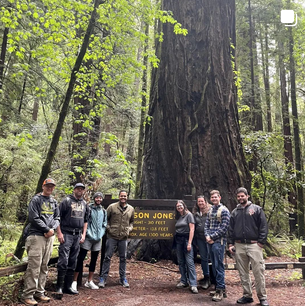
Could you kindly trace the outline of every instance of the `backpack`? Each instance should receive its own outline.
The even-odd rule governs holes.
[[[221,215],[223,210],[224,210],[225,207],[222,203],[221,206],[218,208],[217,213],[217,221],[220,223],[222,223]],[[213,207],[211,207],[210,211],[208,213],[208,218],[211,219],[211,216]]]

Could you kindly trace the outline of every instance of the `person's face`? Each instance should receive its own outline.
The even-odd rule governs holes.
[[[54,190],[55,189],[55,185],[51,184],[47,184],[42,186],[43,192],[41,193],[45,196],[50,196]]]
[[[127,193],[125,192],[121,192],[119,195],[119,200],[122,205],[125,205],[127,201]]]
[[[249,196],[249,195],[244,194],[246,193],[240,192],[242,193],[238,193],[237,196],[237,201],[242,205],[243,205],[247,204]]]
[[[197,204],[200,210],[204,210],[206,208],[207,204],[204,198],[198,198],[197,200]]]
[[[78,199],[79,199],[83,196],[85,189],[81,187],[78,187],[74,189],[74,196]]]
[[[183,204],[178,202],[176,205],[176,210],[182,215],[184,212],[184,205]]]
[[[102,201],[103,201],[102,197],[99,196],[94,199],[96,200],[94,200],[96,205],[101,205]]]
[[[211,202],[215,205],[219,205],[221,198],[221,196],[216,193],[215,193],[213,194],[212,194],[210,198]]]

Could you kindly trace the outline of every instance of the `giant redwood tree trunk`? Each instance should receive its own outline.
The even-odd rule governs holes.
[[[235,193],[236,189],[240,186],[250,187],[250,175],[247,169],[242,147],[239,128],[236,100],[236,90],[232,65],[235,41],[235,0],[190,0],[186,1],[164,0],[162,9],[172,11],[175,19],[183,25],[188,31],[188,36],[174,35],[173,26],[168,24],[163,24],[164,40],[159,46],[160,62],[159,68],[153,71],[149,115],[152,119],[150,124],[146,124],[146,132],[142,184],[142,197],[153,198],[181,198],[187,194],[198,195],[202,193],[206,194],[213,189],[221,190],[222,202],[231,209],[236,206]]]

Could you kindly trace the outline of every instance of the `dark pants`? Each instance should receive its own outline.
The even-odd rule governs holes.
[[[78,256],[77,265],[75,271],[75,272],[79,272],[82,271],[83,263],[88,251],[88,250],[81,248],[80,247],[80,251]],[[91,258],[89,266],[89,272],[94,272],[95,270],[97,260],[99,252],[100,251],[91,251]]]
[[[66,234],[68,233],[63,233],[64,237],[64,243],[59,245],[59,256],[57,266],[57,271],[75,270],[77,261],[77,257],[80,249],[80,235],[76,234],[77,235]]]

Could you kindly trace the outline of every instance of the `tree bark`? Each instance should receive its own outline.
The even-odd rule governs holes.
[[[296,92],[296,77],[295,72],[294,49],[294,41],[293,36],[292,29],[293,28],[289,27],[289,54],[290,64],[289,62],[290,70],[291,94],[292,113],[293,123],[294,146],[295,158],[295,165],[297,180],[297,185],[296,190],[297,196],[298,218],[298,233],[299,237],[304,237],[305,232],[304,227],[304,198],[303,187],[300,185],[303,180],[303,167],[301,149],[300,131],[299,124],[297,103]]]
[[[47,177],[50,172],[52,163],[54,158],[60,137],[65,119],[67,115],[70,102],[73,92],[74,86],[76,82],[78,72],[80,68],[89,45],[91,33],[93,31],[97,16],[97,9],[100,4],[102,4],[104,0],[95,0],[94,4],[94,8],[91,15],[85,35],[82,44],[80,51],[77,57],[73,68],[71,74],[69,83],[62,107],[59,117],[46,158],[42,168],[39,180],[36,189],[36,193],[40,193],[43,182]],[[14,255],[19,258],[21,258],[24,252],[24,248],[23,247],[25,242],[22,233],[18,241]],[[24,227],[28,224],[25,222]]]
[[[141,112],[139,132],[138,141],[138,150],[137,161],[135,189],[135,198],[140,198],[141,196],[140,191],[140,187],[142,171],[143,159],[142,160],[143,155],[145,130],[144,128],[145,120],[147,112],[146,108],[147,108],[147,85],[148,56],[146,55],[148,48],[149,25],[145,23],[145,32],[146,38],[144,48],[143,66],[145,67],[143,71],[142,80],[142,91]]]
[[[4,73],[5,59],[7,50],[7,46],[8,38],[9,28],[6,27],[4,30],[3,34],[1,50],[0,59],[0,90],[2,89],[4,80]]]
[[[175,17],[188,31],[188,36],[174,35],[172,24],[163,24],[164,40],[158,47],[160,54],[160,68],[153,70],[149,114],[152,119],[151,124],[146,125],[142,187],[144,196],[148,198],[181,198],[186,194],[198,195],[203,194],[208,195],[211,189],[219,189],[222,195],[222,202],[231,209],[236,205],[235,192],[237,187],[243,186],[250,189],[250,175],[246,166],[240,135],[236,101],[236,90],[232,65],[232,57],[234,50],[231,45],[235,45],[235,0],[226,1],[194,0],[185,1],[163,0],[163,9],[172,11]]]
[[[280,77],[281,92],[282,112],[283,129],[284,141],[284,155],[285,163],[287,166],[287,171],[292,172],[294,167],[293,155],[292,144],[292,137],[290,124],[289,113],[289,101],[288,96],[286,90],[287,85],[286,82],[286,71],[284,63],[284,55],[282,51],[280,51],[279,59]],[[294,186],[294,190],[290,190],[288,193],[288,200],[291,204],[291,205],[295,212],[289,214],[289,218],[290,234],[295,234],[297,229],[297,217],[296,213],[297,209],[297,204],[295,191],[295,184]],[[282,42],[279,42],[278,47],[279,45],[279,50],[283,50],[284,46]]]

